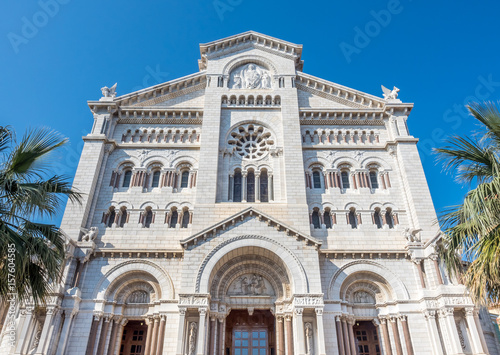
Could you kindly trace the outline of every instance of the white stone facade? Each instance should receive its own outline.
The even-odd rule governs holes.
[[[168,355],[239,354],[236,329],[263,329],[266,345],[255,353],[268,355],[383,354],[500,354],[488,316],[477,310],[461,285],[446,274],[434,248],[440,237],[435,212],[416,146],[417,139],[409,134],[406,122],[414,104],[400,102],[394,90],[388,100],[370,95],[303,73],[302,46],[253,32],[249,32],[201,45],[200,72],[116,98],[113,89],[103,90],[103,99],[88,102],[94,118],[92,132],[87,136],[74,184],[85,196],[82,206],[68,204],[61,227],[68,236],[68,258],[61,284],[48,306],[37,309],[27,306],[18,311],[16,347],[9,348],[4,328],[0,353],[29,354],[129,354],[126,330],[146,329],[139,353]],[[364,352],[360,324],[374,329],[370,350]]]

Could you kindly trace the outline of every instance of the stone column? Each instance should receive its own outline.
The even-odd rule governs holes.
[[[316,308],[318,309],[315,310],[316,314],[317,327],[318,337],[318,349],[319,355],[326,355],[325,341],[324,330],[323,313],[323,309]]]
[[[403,355],[403,351],[401,341],[398,327],[397,318],[395,317],[390,317],[391,328],[392,328],[394,339],[395,342],[397,355]]]
[[[66,316],[65,315],[63,326],[57,347],[57,350],[56,355],[63,355],[65,352],[67,342],[69,333],[74,316],[76,315],[76,311],[73,311]],[[68,313],[67,309],[64,314]]]
[[[408,325],[407,316],[405,315],[401,315],[400,314],[399,319],[402,325],[405,341],[407,353],[407,355],[414,355],[413,347],[412,344],[411,337]]]
[[[103,318],[103,322],[99,339],[97,350],[97,354],[104,354],[105,347],[106,345],[107,335],[109,327],[110,322],[112,321],[112,317],[109,315],[105,315]]]
[[[269,172],[268,173],[268,189],[269,201],[274,201],[274,195],[273,178],[273,174]]]
[[[290,315],[286,315],[285,318],[285,325],[286,337],[287,349],[286,354],[289,355],[293,355],[294,353],[293,339],[292,322],[292,318]]]
[[[247,172],[245,171],[243,171],[241,181],[242,181],[241,190],[242,202],[246,202],[247,194]]]
[[[454,318],[454,309],[450,307],[451,308],[444,308],[439,310],[439,316],[443,319],[443,323],[446,325],[446,329],[450,343],[450,349],[452,354],[463,354],[462,347],[461,349],[460,341]]]
[[[335,321],[336,326],[337,340],[338,344],[339,352],[340,355],[345,355],[344,343],[343,336],[342,326],[341,317],[339,316],[335,316],[336,323]]]
[[[204,355],[205,353],[205,329],[206,317],[207,309],[205,308],[200,308],[198,309],[199,313],[199,325],[198,330],[197,351],[197,355]]]
[[[415,263],[419,276],[420,281],[421,285],[422,288],[426,288],[426,285],[422,269],[422,265],[421,264],[423,260],[421,259],[413,259],[412,261]]]
[[[436,314],[436,312],[432,310],[433,311],[425,311],[424,314],[428,328],[428,330],[433,348],[434,354],[439,355],[443,355],[443,351],[437,326],[435,318]]]
[[[176,355],[183,355],[183,344],[185,329],[185,320],[186,308],[179,308],[179,320],[178,331],[177,346]]]
[[[357,354],[357,351],[355,343],[354,332],[353,333],[354,318],[349,317],[348,320],[348,328],[350,345],[351,353],[353,355]]]
[[[277,341],[277,355],[285,355],[285,351],[284,332],[284,321],[283,316],[278,316],[276,317],[277,323],[277,337],[276,335]]]
[[[220,354],[224,354],[225,338],[225,316],[220,316],[218,319],[218,326],[219,330],[218,335],[219,333],[218,348],[218,352],[216,352],[216,355]]]
[[[466,319],[467,323],[471,336],[470,341],[472,348],[474,354],[485,354],[485,350],[483,347],[477,325],[474,318],[474,308],[469,307],[464,309]]]
[[[97,334],[97,333],[101,318],[101,315],[95,314],[94,313],[93,318],[92,324],[91,326],[89,338],[86,351],[86,354],[93,354],[94,352],[95,345]]]
[[[215,355],[216,353],[216,334],[217,320],[215,316],[211,316],[210,318],[209,327],[209,349],[208,353],[211,355]]]
[[[351,355],[350,342],[349,337],[349,333],[348,328],[347,321],[345,317],[342,317],[342,330],[344,341],[344,343],[345,355]],[[354,355],[356,354],[351,354]]]
[[[29,330],[33,320],[33,317],[34,307],[27,307],[23,310],[21,310],[21,315],[24,319],[24,320],[19,337],[17,340],[17,344],[15,352],[15,354],[21,354],[23,353],[23,349],[25,345],[27,334]]]
[[[145,322],[147,326],[147,331],[145,349],[145,354],[150,354],[151,344],[152,335],[153,329],[152,330],[153,326],[154,323],[151,318],[147,318],[146,317]]]
[[[231,202],[233,201],[234,182],[234,174],[230,174],[229,176],[228,189],[228,201]]]
[[[52,306],[48,306],[46,310],[46,315],[42,331],[37,349],[36,353],[34,354],[38,355],[42,355],[46,353],[46,348],[48,344],[50,341],[49,331],[52,327],[53,320],[54,314],[58,312],[58,311],[59,310]]]
[[[299,308],[298,308],[294,310],[295,318],[297,341],[298,349],[298,355],[302,355],[306,353],[305,346],[304,325],[303,320],[303,309]]]
[[[113,319],[112,324],[112,328],[110,336],[109,345],[107,353],[107,355],[114,355],[116,347],[117,338],[117,332],[120,324],[121,318],[116,316]]]
[[[126,326],[128,322],[128,320],[126,319],[121,319],[119,322],[117,334],[117,338],[115,342],[115,348],[120,349],[120,347],[122,340],[124,329]]]
[[[389,335],[388,330],[387,323],[387,319],[384,317],[379,317],[381,325],[383,338],[384,340],[385,353],[388,355],[392,355],[392,349]]]
[[[159,318],[158,314],[154,316],[153,331],[151,341],[151,349],[150,351],[152,355],[156,354],[158,338]]]
[[[158,336],[157,343],[157,348],[156,353],[157,355],[161,355],[163,353],[163,349],[165,334],[166,315],[162,314],[161,316],[160,314],[160,323]]]
[[[435,269],[437,280],[439,285],[443,285],[443,281],[440,268],[439,269],[438,256],[437,254],[433,254],[428,257],[432,260]]]

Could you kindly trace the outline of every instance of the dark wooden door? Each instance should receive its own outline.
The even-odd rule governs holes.
[[[362,322],[357,322],[353,329],[354,331],[355,339],[357,350],[357,355],[381,355],[380,347],[377,330],[372,322],[364,321],[360,321]]]
[[[125,328],[123,332],[121,344],[120,349],[120,355],[144,355],[147,329],[147,327],[144,322],[138,321],[130,321]]]

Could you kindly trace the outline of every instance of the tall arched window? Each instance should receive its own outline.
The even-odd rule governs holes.
[[[316,170],[314,171],[313,172],[313,187],[316,188],[321,188],[320,171]]]
[[[268,175],[266,170],[262,170],[260,176],[260,201],[263,202],[269,202],[269,198],[268,179]]]
[[[122,187],[129,187],[130,185],[132,175],[132,171],[130,170],[126,170],[128,171],[125,171],[123,180]]]
[[[312,216],[312,222],[314,229],[319,229],[321,228],[321,224],[319,214],[319,212],[317,208],[316,207],[313,211]]]
[[[255,202],[255,175],[253,171],[249,171],[247,175],[247,199],[246,197],[247,202]]]
[[[242,200],[242,176],[241,171],[237,171],[234,175],[234,182],[233,201],[236,202],[241,202]]]
[[[170,221],[169,227],[171,228],[175,228],[178,220],[178,213],[176,209],[175,208],[172,212],[171,216]]]
[[[151,187],[154,188],[158,187],[159,186],[159,182],[161,173],[160,171],[155,171],[153,174],[152,178],[152,182]]]
[[[153,213],[151,208],[148,208],[146,212],[146,213],[144,221],[144,226],[145,228],[149,228],[152,222],[153,218]]]
[[[388,208],[386,211],[385,216],[386,222],[390,229],[393,229],[394,227],[394,218],[393,220],[392,210]]]
[[[353,229],[357,228],[357,219],[356,212],[354,208],[351,208],[348,215],[348,221],[351,226]]]
[[[124,225],[127,221],[128,213],[126,209],[126,207],[122,207],[120,213],[119,227],[124,227]]]
[[[349,176],[349,172],[345,171],[342,171],[341,174],[341,178],[342,188],[345,189],[346,189],[350,188]]]
[[[112,227],[113,224],[116,217],[115,207],[111,207],[110,210],[109,214],[107,218],[107,225],[108,227]]]
[[[379,230],[380,229],[383,227],[383,222],[381,214],[379,208],[376,208],[374,214],[374,222]]]
[[[324,223],[327,229],[331,229],[332,228],[332,224],[331,211],[328,209],[326,209],[324,213]]]
[[[369,174],[371,186],[372,189],[378,189],[379,185],[378,186],[377,172],[375,171],[370,171]]]
[[[190,214],[189,210],[184,210],[183,213],[182,219],[181,228],[187,228],[190,220]]]
[[[183,171],[181,175],[181,183],[180,187],[182,188],[186,188],[188,187],[189,175],[189,171]]]

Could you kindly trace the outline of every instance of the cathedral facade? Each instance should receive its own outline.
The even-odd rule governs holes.
[[[489,318],[475,307],[462,284],[447,274],[438,255],[440,235],[435,212],[416,146],[418,140],[409,133],[406,121],[414,105],[400,101],[397,88],[385,89],[381,98],[303,73],[302,46],[254,32],[249,32],[200,45],[199,72],[119,97],[115,86],[102,88],[102,99],[87,102],[94,118],[92,132],[83,138],[85,143],[73,186],[85,194],[82,206],[68,203],[61,226],[67,237],[67,261],[60,284],[45,307],[23,306],[18,315],[15,346],[10,349],[4,329],[0,352],[17,354],[200,355],[257,355],[500,354]]]

